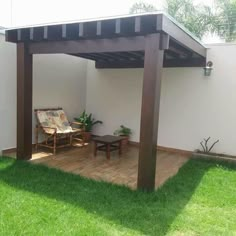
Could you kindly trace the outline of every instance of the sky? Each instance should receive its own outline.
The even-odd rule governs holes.
[[[0,0],[0,26],[8,27],[12,27],[28,25],[40,24],[52,22],[69,21],[84,19],[103,17],[128,14],[130,8],[137,0],[92,0]],[[146,0],[146,2],[154,5],[157,9],[161,9],[164,3],[164,0]],[[212,4],[213,0],[193,0],[197,3]]]

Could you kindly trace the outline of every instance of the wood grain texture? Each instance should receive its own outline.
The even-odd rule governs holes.
[[[146,191],[150,191],[154,190],[155,186],[156,157],[156,149],[158,129],[159,119],[159,110],[161,87],[161,82],[163,62],[164,51],[159,49],[160,43],[160,34],[155,34],[151,35],[146,35],[146,42],[144,64],[143,86],[141,115],[140,136],[139,158],[138,175],[138,188]]]
[[[23,159],[30,159],[32,154],[32,147],[31,149],[32,143],[32,56],[28,52],[28,45],[24,43],[18,43],[17,46],[17,158],[22,160]]]
[[[132,37],[122,37],[114,39],[100,39],[82,40],[78,41],[74,40],[62,41],[56,41],[34,42],[29,44],[29,52],[32,54],[41,54],[64,53],[68,54],[85,53],[91,53],[112,52],[135,51],[140,51],[144,50],[145,43],[144,36],[136,36]]]

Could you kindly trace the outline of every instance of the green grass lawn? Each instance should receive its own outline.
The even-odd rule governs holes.
[[[0,157],[0,235],[123,235],[236,235],[236,166],[227,164],[210,161],[191,160],[183,166],[177,175],[168,181],[157,191],[153,193],[145,193],[137,191],[132,191],[125,187],[115,186],[107,183],[97,182],[42,166]]]

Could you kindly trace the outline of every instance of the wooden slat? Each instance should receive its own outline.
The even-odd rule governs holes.
[[[17,46],[17,159],[30,159],[32,154],[32,55],[29,54],[27,45],[24,43],[18,43]]]
[[[5,34],[5,41],[10,41],[10,36],[9,38],[10,31],[6,31]]]
[[[129,61],[109,62],[105,61],[105,62],[98,61],[95,63],[95,67],[98,69],[112,69],[129,68],[144,68],[144,61]]]
[[[160,94],[161,92],[161,82],[163,62],[164,51],[159,49],[160,41],[160,33],[155,35],[146,35],[146,41],[144,67],[142,101],[141,115],[140,138],[139,158],[138,175],[138,188],[142,190],[149,191],[153,191],[155,188],[156,160],[156,151],[159,117]]]
[[[179,58],[175,59],[164,59],[163,66],[165,68],[170,68],[189,67],[204,67],[206,64],[206,59],[204,58],[194,58],[182,59]],[[121,61],[117,62],[118,61],[112,62],[106,61],[100,62],[96,62],[95,67],[98,69],[108,69],[135,68],[144,68],[144,61],[142,60],[131,61],[129,60],[123,60],[125,61]]]
[[[84,23],[79,23],[79,37],[83,37],[84,35]]]
[[[30,28],[30,40],[34,40],[34,28]]]
[[[163,27],[162,30],[181,45],[189,49],[194,52],[195,52],[201,56],[206,57],[206,49],[199,43],[188,34],[185,32],[173,22],[168,18],[164,15],[163,14],[162,22],[163,20],[162,27]]]
[[[126,56],[132,59],[139,60],[143,60],[144,56],[144,53],[143,55],[141,54],[137,54],[134,52],[127,52],[122,54],[128,55]]]
[[[65,38],[63,39],[67,38],[67,26],[68,25],[64,24],[62,26],[62,38]]]
[[[178,58],[180,58],[180,55],[179,54],[175,52],[170,50],[166,50],[165,52],[165,56],[167,56],[167,55],[171,57]]]
[[[179,59],[180,58],[174,59],[169,59],[164,61],[164,65],[163,66],[167,68],[174,67],[172,68],[185,67],[204,67],[206,64],[206,58],[200,57],[202,58],[195,58]]]
[[[187,50],[181,47],[180,48],[177,44],[176,46],[170,45],[169,47],[169,51],[173,52],[179,55],[180,58],[180,56],[184,57],[188,57],[192,56],[193,52],[192,54],[192,51]]]
[[[169,49],[169,45],[170,39],[169,35],[165,34],[161,34],[160,48],[161,50],[165,50]]]
[[[46,40],[48,39],[48,26],[45,26],[43,29],[43,39]]]
[[[158,32],[162,32],[163,30],[163,14],[158,14],[156,17],[156,31]]]
[[[114,54],[119,57],[120,60],[124,60],[128,61],[136,59],[134,58],[135,57],[131,55],[126,52],[127,53],[123,52],[118,52]]]
[[[141,31],[141,18],[142,17],[138,16],[136,17],[135,18],[135,33],[140,33]]]
[[[21,41],[22,37],[22,33],[21,29],[18,29],[17,32],[17,40],[20,41]]]
[[[102,55],[108,59],[115,61],[119,61],[121,59],[119,55],[110,53],[102,53]]]
[[[95,61],[97,60],[97,58],[89,54],[67,54],[70,55],[83,58],[86,59],[92,60]]]
[[[99,60],[102,61],[100,60],[105,61],[109,61],[110,60],[107,56],[102,53],[92,53],[88,55],[92,55],[95,59],[96,57],[96,60]]]
[[[115,34],[121,34],[121,19],[116,19],[115,24]]]
[[[31,54],[39,54],[62,53],[71,54],[84,53],[91,53],[112,52],[135,51],[140,51],[144,50],[145,45],[144,36],[136,36],[134,37],[122,37],[114,39],[106,39],[84,40],[79,40],[77,41],[69,40],[65,42],[61,41],[53,41],[37,42],[33,42],[29,44],[29,49]]]
[[[97,22],[96,30],[96,34],[97,36],[101,36],[102,30],[102,22],[100,21]]]

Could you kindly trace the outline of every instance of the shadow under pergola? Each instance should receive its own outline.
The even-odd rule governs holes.
[[[202,161],[195,160],[191,160],[184,165],[179,171],[177,175],[170,179],[160,188],[156,191],[151,193],[147,193],[139,191],[132,191],[126,187],[118,186],[103,182],[97,182],[75,175],[40,165],[36,165],[23,161],[18,161],[7,158],[2,158],[0,166],[0,180],[16,189],[27,191],[39,195],[47,196],[46,197],[71,204],[76,207],[82,208],[91,214],[95,214],[108,220],[139,232],[146,235],[164,235],[168,232],[169,228],[175,219],[188,203],[205,173],[211,167],[211,163],[205,162],[203,166]]]

